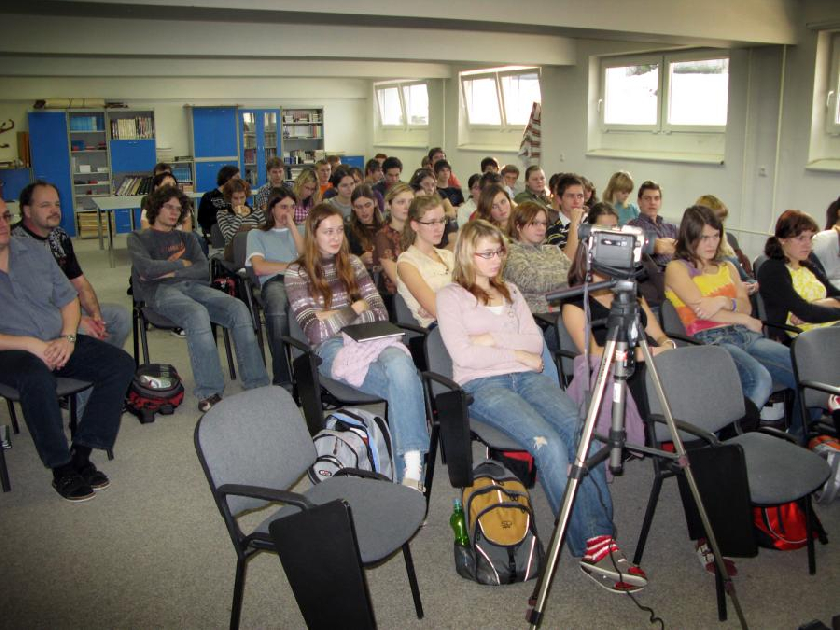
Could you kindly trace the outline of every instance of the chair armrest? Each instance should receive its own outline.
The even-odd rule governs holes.
[[[721,444],[720,440],[714,434],[688,422],[676,419],[673,420],[678,430],[695,435],[699,438],[713,445],[717,445]],[[656,422],[665,424],[665,417],[659,414],[650,414],[650,418]]]
[[[801,328],[794,326],[786,324],[772,322],[764,320],[760,320],[763,326],[790,332],[798,333],[802,333],[803,331]]]
[[[547,313],[534,313],[533,317],[536,322],[541,328],[546,329],[544,328],[554,327],[559,316],[558,312],[551,312]]]
[[[224,497],[231,495],[241,496],[265,500],[275,502],[280,502],[295,505],[303,509],[313,508],[313,504],[303,495],[298,493],[285,490],[239,484],[225,484],[216,489]]]
[[[425,371],[420,375],[428,384],[429,389],[431,389],[431,383],[428,381],[434,381],[452,391],[463,391],[458,383],[446,377],[431,371]],[[464,392],[468,405],[472,404],[473,398],[471,394]]]
[[[822,382],[807,380],[799,382],[800,387],[816,390],[831,394],[836,394],[840,395],[840,386],[832,386]]]
[[[391,322],[397,327],[407,331],[419,334],[425,337],[429,334],[429,330],[421,326],[414,324],[402,322]]]
[[[704,344],[696,339],[692,337],[685,335],[677,333],[672,333],[664,331],[667,337],[676,341],[680,341],[687,344],[691,345],[700,346]]]
[[[765,426],[757,428],[755,432],[767,434],[779,438],[784,439],[788,441],[798,445],[799,441],[791,435],[777,429],[770,427]]]
[[[356,477],[387,481],[388,482],[393,481],[381,473],[379,473],[372,471],[368,471],[356,468],[342,468],[335,473],[334,477],[343,476],[352,476]]]
[[[312,350],[310,346],[299,340],[288,336],[282,336],[281,338],[283,342],[305,354],[311,354],[316,361],[316,365],[320,365],[322,359],[314,352]]]

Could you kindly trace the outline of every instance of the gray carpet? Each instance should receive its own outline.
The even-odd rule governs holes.
[[[140,425],[133,416],[125,415],[112,463],[99,453],[96,460],[113,484],[88,503],[72,505],[61,500],[50,486],[50,473],[41,466],[25,428],[6,454],[13,490],[0,496],[0,626],[14,628],[224,627],[228,624],[236,556],[195,455],[192,435],[198,415],[185,342],[157,330],[149,334],[153,361],[174,363],[184,377],[187,396],[175,415],[159,417],[154,424]],[[467,582],[454,573],[448,517],[455,492],[449,487],[445,467],[439,464],[427,524],[411,543],[426,616],[421,622],[415,618],[401,555],[366,573],[380,628],[424,627],[493,628],[522,627],[532,583],[492,589]],[[808,576],[805,549],[786,553],[762,549],[756,559],[740,559],[735,584],[749,624],[755,628],[794,628],[816,617],[830,625],[832,615],[840,614],[840,503],[816,507],[832,543],[817,547],[817,575]],[[713,578],[702,570],[687,537],[675,482],[666,482],[643,564],[651,583],[636,599],[654,610],[672,629],[717,627]],[[629,598],[602,590],[584,576],[565,552],[548,603],[544,628],[639,628],[648,626],[647,616]],[[303,623],[276,556],[261,554],[249,564],[242,618],[242,627],[303,627]],[[649,462],[633,462],[612,487],[619,541],[631,556],[639,530],[652,476]],[[83,267],[103,301],[131,304],[125,293],[128,269],[123,237],[117,239],[116,268],[109,268],[106,253],[99,251],[95,240],[76,241]],[[537,487],[532,494],[542,537],[547,544],[552,524],[544,493]],[[238,381],[228,384],[228,396],[240,390]],[[1,405],[0,423],[9,423],[6,407]],[[727,626],[738,626],[732,606]]]

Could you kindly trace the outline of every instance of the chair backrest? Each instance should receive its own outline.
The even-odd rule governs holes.
[[[218,224],[213,224],[211,228],[210,237],[210,246],[214,249],[223,249],[225,246],[225,242],[224,237]]]
[[[224,484],[239,484],[278,489],[290,488],[316,459],[316,452],[304,420],[291,395],[282,388],[270,386],[255,389],[231,396],[212,407],[198,422],[195,433],[195,447],[215,497],[215,490]],[[232,496],[227,499],[228,508],[234,517],[246,510],[261,507],[266,501],[244,497]]]
[[[443,341],[439,327],[435,327],[426,337],[425,344],[425,349],[427,365],[429,370],[447,378],[452,378],[453,374],[452,361]]]
[[[768,256],[764,253],[760,253],[756,258],[753,263],[753,271],[757,279],[759,268],[768,260]]]
[[[394,314],[397,322],[409,323],[410,324],[419,325],[419,322],[415,318],[401,294],[395,293],[393,298]]]
[[[793,342],[791,348],[793,364],[796,376],[798,382],[809,380],[821,382],[831,386],[837,386],[840,382],[840,324],[829,327],[812,329],[799,335]],[[826,408],[828,397],[827,393],[805,388],[804,393],[806,406]]]
[[[247,240],[249,231],[243,231],[245,232],[240,232],[235,235],[233,241],[233,262],[237,269],[245,268],[245,262],[247,251]]]
[[[556,320],[555,327],[559,349],[562,351],[567,351],[575,354],[579,354],[578,350],[574,342],[563,321],[562,316],[558,316]],[[565,377],[570,377],[574,375],[574,360],[564,355],[561,359],[562,370]],[[561,384],[565,387],[566,383]]]
[[[654,361],[674,419],[688,422],[710,432],[715,432],[745,416],[744,400],[737,369],[733,360],[726,350],[717,346],[692,346],[667,351],[658,355]],[[654,389],[650,370],[646,370],[646,388],[650,413],[662,415],[662,407]],[[656,434],[659,439],[670,439],[670,434],[666,425],[657,424]]]
[[[661,325],[666,334],[671,333],[673,334],[686,335],[686,331],[684,325],[680,319],[674,306],[667,298],[661,303],[659,316]]]
[[[290,308],[288,319],[290,336],[294,339],[300,341],[310,347],[310,342]],[[297,358],[301,353],[300,351],[293,347],[292,348],[292,359]]]

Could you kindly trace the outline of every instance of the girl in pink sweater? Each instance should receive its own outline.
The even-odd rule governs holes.
[[[456,246],[453,282],[436,293],[436,306],[441,336],[452,359],[454,380],[474,396],[469,415],[503,432],[532,454],[538,466],[539,477],[555,515],[559,513],[570,462],[574,459],[579,421],[577,407],[555,381],[543,374],[543,337],[522,295],[514,284],[504,282],[502,275],[506,252],[504,236],[498,227],[478,219],[463,226]],[[601,586],[616,592],[632,592],[643,588],[647,582],[644,572],[625,558],[612,537],[612,503],[601,463],[591,470],[579,486],[566,537],[574,557],[581,557],[580,568]]]

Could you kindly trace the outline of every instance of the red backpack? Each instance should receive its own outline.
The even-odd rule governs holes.
[[[174,367],[168,364],[144,364],[139,367],[136,372],[128,391],[126,402],[126,410],[137,416],[141,423],[147,423],[154,422],[155,413],[170,415],[183,402],[184,390],[180,377]]]
[[[753,507],[756,541],[760,546],[782,550],[791,550],[801,548],[807,544],[807,525],[805,512],[799,502],[796,501],[775,506],[759,507]],[[816,514],[812,514],[814,529],[812,536],[820,540],[821,544],[827,544],[827,536]]]

